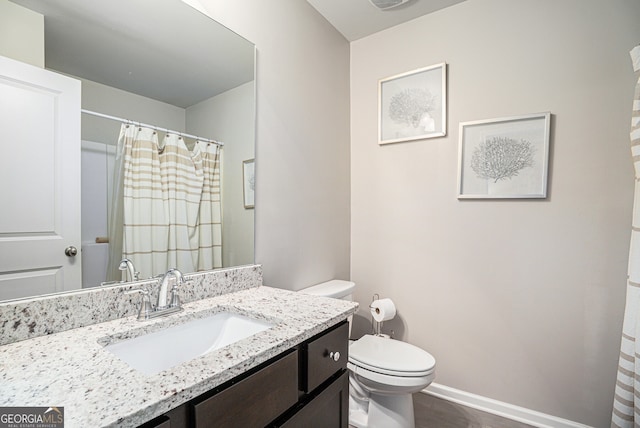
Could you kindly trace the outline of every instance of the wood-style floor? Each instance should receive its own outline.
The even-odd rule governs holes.
[[[413,395],[416,428],[533,428],[532,426],[467,407],[423,393],[417,393]]]

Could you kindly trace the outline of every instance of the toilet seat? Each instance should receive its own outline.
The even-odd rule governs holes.
[[[369,372],[388,376],[422,378],[427,377],[435,371],[435,358],[430,354],[422,349],[408,343],[392,339],[370,335],[366,335],[349,346],[349,362],[353,366],[361,369],[361,373]]]
[[[421,376],[398,376],[381,373],[359,366],[348,361],[347,367],[368,389],[375,392],[394,393],[399,391],[404,393],[415,392],[419,391],[432,382],[435,377],[435,371],[431,371],[429,374]]]

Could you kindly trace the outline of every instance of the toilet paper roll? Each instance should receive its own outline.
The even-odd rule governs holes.
[[[374,300],[370,306],[372,315],[374,320],[378,322],[386,321],[394,318],[396,314],[396,308],[392,300],[388,298],[383,299]]]

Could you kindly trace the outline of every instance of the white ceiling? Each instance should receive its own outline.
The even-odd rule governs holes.
[[[461,2],[466,0],[412,0],[398,7],[384,11],[377,8],[368,0],[306,0],[321,14],[349,41],[353,41],[380,31]]]
[[[100,83],[185,108],[254,79],[254,45],[180,0],[110,0],[106,1],[68,0],[10,0],[44,15],[45,25],[45,64],[47,68]]]

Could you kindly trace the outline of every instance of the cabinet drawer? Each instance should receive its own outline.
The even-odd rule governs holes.
[[[196,427],[263,427],[298,402],[298,352],[291,352],[282,358],[213,396],[193,405],[193,413]]]
[[[313,390],[341,369],[346,369],[348,357],[348,322],[343,322],[333,329],[313,339],[303,347],[302,375],[301,390],[305,392],[309,392]],[[339,357],[337,361],[330,357],[331,353],[339,352]]]

